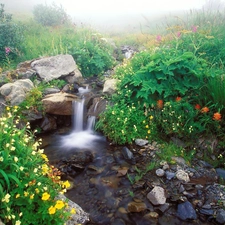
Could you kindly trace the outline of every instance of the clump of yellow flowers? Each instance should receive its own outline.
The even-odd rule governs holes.
[[[35,131],[31,132],[29,122],[25,123],[25,126],[21,126],[21,119],[18,113],[18,106],[8,107],[7,105],[5,112],[0,118],[0,186],[0,219],[6,224],[24,225],[27,224],[56,224],[58,225],[63,224],[69,219],[72,214],[76,213],[76,209],[69,209],[67,201],[63,200],[57,199],[58,193],[64,193],[70,187],[70,183],[67,181],[62,181],[60,175],[60,171],[56,168],[50,165],[48,161],[48,157],[44,154],[44,150],[41,147],[41,140],[35,140]]]

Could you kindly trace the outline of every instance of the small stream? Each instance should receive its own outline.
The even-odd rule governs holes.
[[[213,223],[204,219],[200,220],[182,221],[176,215],[176,202],[173,202],[168,199],[165,208],[153,206],[146,197],[152,187],[160,182],[166,186],[166,179],[159,179],[155,174],[155,169],[144,175],[136,182],[132,184],[131,180],[137,175],[136,167],[145,169],[146,164],[152,159],[147,157],[141,157],[137,154],[137,164],[133,164],[124,159],[122,152],[122,146],[118,146],[109,144],[104,137],[92,131],[94,118],[92,118],[84,127],[83,108],[83,99],[75,106],[75,114],[72,131],[62,134],[57,133],[42,138],[46,144],[45,151],[51,163],[60,169],[64,174],[63,178],[68,179],[73,183],[73,188],[66,193],[67,197],[82,207],[84,211],[90,214],[90,222],[86,223],[89,225],[184,225],[208,225]],[[142,203],[146,206],[136,212],[130,212],[128,208],[129,202],[134,202],[139,208]],[[127,147],[132,148],[132,146]]]

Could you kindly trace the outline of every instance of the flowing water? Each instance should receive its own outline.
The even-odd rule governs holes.
[[[104,137],[94,132],[93,129],[95,121],[95,117],[89,117],[85,123],[84,118],[84,98],[79,101],[74,103],[74,114],[72,131],[63,135],[55,134],[50,137],[51,144],[45,149],[51,163],[62,167],[67,176],[74,185],[73,189],[68,190],[67,197],[81,206],[84,210],[90,214],[91,221],[87,225],[166,225],[171,224],[187,225],[208,224],[197,221],[192,221],[186,222],[179,220],[176,216],[176,211],[175,207],[170,207],[166,213],[158,212],[160,218],[151,218],[145,216],[155,210],[149,201],[146,197],[149,190],[148,183],[154,182],[155,173],[153,171],[146,177],[136,184],[132,185],[126,173],[118,176],[118,172],[122,173],[127,170],[132,175],[135,170],[135,166],[126,162],[121,154],[122,150],[122,146],[114,146],[107,143]],[[131,201],[142,202],[146,203],[146,208],[143,212],[135,213],[128,213],[127,206]],[[81,152],[81,157],[90,157],[89,153],[94,156],[91,161],[86,160],[85,164],[78,168],[79,161],[70,160],[75,156],[79,159]],[[139,166],[144,162],[140,162]],[[64,165],[62,166],[62,161]]]

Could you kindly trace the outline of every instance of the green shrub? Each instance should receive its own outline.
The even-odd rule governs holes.
[[[53,5],[47,5],[39,4],[35,6],[33,11],[34,17],[35,20],[39,23],[44,26],[56,26],[64,24],[68,22],[69,20],[69,18],[67,14],[64,9],[60,6],[59,6],[54,3],[51,4]]]
[[[20,53],[20,46],[23,39],[22,27],[12,21],[12,15],[10,14],[5,13],[4,6],[3,4],[0,4],[0,66],[5,67],[9,67],[10,61],[11,60],[16,58]]]
[[[206,65],[205,61],[195,57],[191,52],[180,53],[175,51],[169,48],[162,48],[153,52],[149,52],[149,60],[147,64],[144,60],[142,64],[139,64],[140,69],[136,69],[130,72],[128,68],[128,73],[126,73],[127,69],[124,67],[125,74],[122,78],[118,88],[119,88],[120,92],[120,98],[123,98],[127,100],[127,102],[133,101],[135,102],[139,101],[143,104],[151,105],[156,103],[157,100],[162,99],[165,101],[170,101],[168,100],[174,99],[178,96],[185,96],[194,95],[198,93],[199,88],[203,83],[203,71]],[[136,62],[139,57],[143,58],[143,54],[146,55],[146,52],[142,53],[138,53],[131,61],[131,68],[133,69],[132,62]],[[128,89],[129,91],[129,96],[128,93]]]
[[[6,107],[6,113],[0,119],[1,126],[0,129],[0,142],[1,146],[0,155],[0,219],[6,224],[35,224],[64,224],[68,219],[71,214],[67,209],[67,202],[55,199],[61,191],[65,192],[64,188],[69,186],[68,181],[63,183],[60,179],[60,174],[58,170],[52,166],[49,165],[47,157],[40,148],[41,140],[35,141],[34,136],[30,131],[30,126],[28,122],[25,127],[21,129],[17,128],[20,122],[20,117],[14,116],[18,109],[18,107],[16,106],[12,108]]]
[[[96,129],[104,132],[104,133],[109,139],[111,141],[118,144],[132,143],[135,138],[146,138],[149,130],[142,121],[145,121],[145,116],[143,111],[140,106],[134,104],[129,106],[124,101],[120,101],[122,102],[117,103],[112,106],[109,105],[104,113],[100,115],[100,118],[96,125]]]
[[[112,46],[103,38],[97,34],[89,33],[84,36],[84,37],[79,39],[75,44],[68,49],[68,52],[73,56],[83,75],[83,76],[87,77],[95,75],[100,75],[105,71],[112,68],[115,63],[115,61],[112,55]]]

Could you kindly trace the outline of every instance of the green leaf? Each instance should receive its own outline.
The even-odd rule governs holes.
[[[10,182],[8,178],[8,176],[4,171],[0,169],[0,173],[4,178],[6,182],[7,186],[7,188],[10,188]]]
[[[17,177],[11,174],[8,174],[8,177],[15,181],[19,187],[21,187],[21,183]]]

